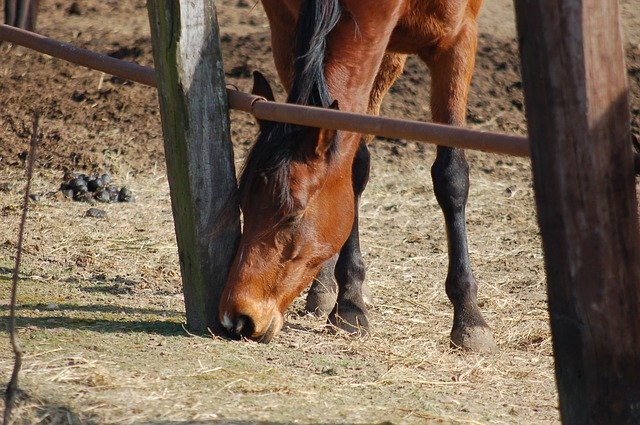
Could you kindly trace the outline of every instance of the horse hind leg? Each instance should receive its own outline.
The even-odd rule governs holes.
[[[22,1],[12,0],[6,0],[5,5],[5,24],[28,30],[33,31],[35,27],[38,4],[38,0],[26,0]]]
[[[386,52],[384,56],[370,95],[368,109],[367,113],[371,115],[379,115],[381,104],[384,97],[397,78],[402,74],[407,57],[407,55],[393,52]],[[374,135],[364,135],[367,144],[373,139]]]
[[[306,311],[319,316],[325,316],[331,312],[336,304],[338,293],[338,284],[335,279],[335,268],[338,257],[338,254],[325,263],[313,282],[307,296],[306,305]],[[378,115],[383,98],[403,70],[407,55],[394,53],[385,53],[370,95],[368,109],[368,115]],[[373,298],[370,286],[363,281],[361,291],[364,304],[368,306],[373,306]],[[374,135],[363,135],[362,141],[367,144],[373,139]]]
[[[492,334],[477,305],[477,296],[478,286],[472,271],[468,250],[465,217],[465,211],[469,188],[469,169],[463,150],[439,146],[437,150],[437,155],[431,171],[435,195],[444,214],[448,242],[449,264],[445,285],[447,294],[454,307],[453,327],[451,333],[451,342],[453,346],[475,351],[490,352],[497,350]],[[434,121],[449,124],[464,125],[468,90],[473,69],[476,46],[476,26],[466,25],[455,41],[445,49],[422,57],[430,68],[432,76],[431,99],[432,117]]]

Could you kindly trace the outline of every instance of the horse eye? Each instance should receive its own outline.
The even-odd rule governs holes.
[[[282,221],[283,225],[288,227],[292,227],[297,225],[303,217],[303,213],[299,213],[299,214],[292,215],[285,217]]]

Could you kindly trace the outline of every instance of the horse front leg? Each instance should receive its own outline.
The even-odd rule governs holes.
[[[331,312],[335,305],[337,300],[338,286],[335,277],[335,268],[339,255],[338,253],[324,263],[320,271],[314,279],[307,295],[305,309],[309,313],[313,314],[319,317],[326,316]]]
[[[306,311],[319,316],[324,316],[331,312],[337,302],[338,285],[335,279],[335,268],[338,257],[338,254],[326,262],[314,280],[307,296]],[[383,98],[403,70],[407,55],[387,52],[384,56],[375,80],[369,97],[368,114],[378,116]],[[368,306],[373,306],[373,298],[371,290],[367,283],[363,281],[361,290],[364,303]],[[373,139],[374,135],[364,135],[361,140],[367,145]],[[359,200],[359,194],[356,200]]]
[[[331,324],[352,334],[363,335],[369,332],[369,324],[367,316],[367,310],[363,296],[363,285],[365,277],[365,265],[361,253],[359,239],[359,215],[358,210],[360,198],[368,181],[370,166],[370,155],[366,144],[361,141],[353,163],[353,183],[355,198],[355,216],[350,235],[340,251],[335,267],[335,278],[338,288],[337,301],[330,314],[328,319]]]
[[[445,285],[447,294],[454,307],[453,327],[451,333],[451,342],[453,346],[480,352],[489,352],[497,350],[492,334],[477,305],[478,284],[473,274],[468,249],[465,218],[465,210],[469,189],[469,169],[463,150],[438,146],[437,155],[431,171],[435,195],[444,214],[448,243],[449,264]],[[464,125],[468,89],[474,65],[476,46],[476,23],[468,22],[454,42],[442,50],[430,51],[428,55],[421,55],[430,68],[432,76],[431,99],[432,116],[434,121],[447,124]]]

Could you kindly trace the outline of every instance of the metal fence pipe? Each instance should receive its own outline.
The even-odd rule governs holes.
[[[276,121],[322,128],[331,128],[339,130],[426,142],[441,145],[525,157],[530,155],[529,143],[526,137],[416,121],[366,115],[314,107],[267,101],[263,98],[228,88],[229,108],[248,112],[261,120]],[[87,50],[37,34],[2,24],[0,24],[0,39],[29,48],[33,50],[77,64],[146,85],[156,87],[156,77],[154,69]]]

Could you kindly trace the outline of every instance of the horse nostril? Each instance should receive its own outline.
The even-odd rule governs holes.
[[[250,316],[244,315],[239,315],[236,320],[232,330],[233,334],[241,337],[250,338],[253,334],[255,330],[255,325],[253,321]]]

